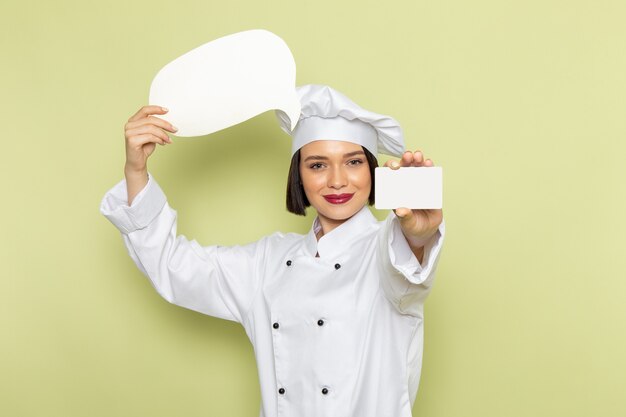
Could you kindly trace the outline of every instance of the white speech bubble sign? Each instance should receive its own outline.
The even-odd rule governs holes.
[[[164,66],[153,79],[150,89],[149,104],[168,108],[169,112],[163,115],[153,115],[168,121],[178,128],[174,135],[185,137],[206,135],[240,123],[269,110],[279,110],[288,115],[294,128],[299,118],[301,107],[295,88],[296,68],[294,59],[287,45],[280,37],[266,30],[255,29],[224,36],[193,49]]]

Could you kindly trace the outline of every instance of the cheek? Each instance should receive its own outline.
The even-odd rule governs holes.
[[[315,175],[310,172],[305,170],[301,170],[300,176],[305,194],[309,195],[310,193],[314,192],[322,186],[324,182],[322,176],[318,175]]]
[[[351,182],[358,187],[363,190],[369,191],[371,187],[371,178],[369,170],[366,166],[365,169],[360,170],[352,175]]]

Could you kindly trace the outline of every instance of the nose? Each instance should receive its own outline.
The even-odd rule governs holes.
[[[339,168],[334,169],[330,170],[329,175],[327,186],[334,189],[339,189],[345,187],[347,184],[347,176],[343,169]]]

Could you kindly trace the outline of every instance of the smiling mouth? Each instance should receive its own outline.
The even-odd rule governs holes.
[[[341,204],[345,203],[351,199],[353,197],[354,193],[349,194],[345,193],[347,194],[331,194],[322,196],[327,200],[325,201],[327,201],[332,204]]]

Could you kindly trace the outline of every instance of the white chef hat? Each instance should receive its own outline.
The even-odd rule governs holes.
[[[345,141],[362,145],[375,156],[380,152],[386,154],[400,157],[405,150],[402,129],[396,120],[388,116],[377,114],[362,108],[341,93],[328,86],[322,85],[309,84],[295,88],[301,103],[301,111],[298,123],[292,131],[290,118],[283,111],[276,111],[281,128],[292,136],[292,155],[303,146],[310,142],[317,140],[334,140]]]

